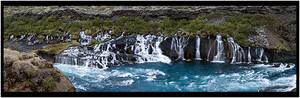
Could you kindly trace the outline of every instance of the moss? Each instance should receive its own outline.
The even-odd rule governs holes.
[[[30,70],[26,70],[25,72],[27,76],[27,78],[31,78],[36,76],[37,74],[35,70],[31,69]]]
[[[53,90],[54,89],[56,85],[55,84],[55,80],[51,77],[49,77],[45,79],[42,81],[42,87],[48,91]]]
[[[103,42],[99,41],[96,41],[98,40],[93,39],[90,44],[90,46],[94,46]]]
[[[71,42],[71,46],[76,46],[80,44],[80,43],[75,40],[72,40]]]
[[[280,42],[276,44],[275,49],[279,51],[291,51],[291,49],[284,45],[282,41],[280,41]]]
[[[57,44],[51,44],[46,46],[46,47],[40,50],[43,52],[49,54],[54,54],[54,55],[58,54],[69,47],[69,44],[67,43],[59,43]]]
[[[50,44],[45,46],[45,47],[39,50],[41,52],[52,55],[56,55],[60,53],[66,49],[71,46],[75,46],[80,45],[78,44],[80,43],[75,40],[70,41],[72,42],[64,43]]]

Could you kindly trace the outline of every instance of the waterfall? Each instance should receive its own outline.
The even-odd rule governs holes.
[[[249,46],[248,49],[248,64],[251,63],[251,53],[250,52],[251,48]]]
[[[268,58],[265,54],[265,63],[268,63]]]
[[[163,37],[157,37],[153,35],[148,35],[145,37],[141,36],[143,35],[138,35],[136,38],[137,41],[136,42],[135,47],[134,54],[138,55],[140,57],[138,57],[136,62],[138,63],[153,62],[157,62],[170,63],[171,61],[168,57],[163,55],[161,50],[159,46],[162,41],[163,41]],[[153,51],[154,52],[150,53],[149,49],[151,48]],[[152,45],[151,41],[154,41],[155,46]],[[156,40],[156,41],[153,40],[157,39]]]
[[[260,49],[259,61],[262,61],[262,57],[264,52],[264,50],[265,49],[261,48]]]
[[[18,40],[23,40],[25,37],[25,35],[21,35],[20,39]]]
[[[74,65],[92,67],[97,67],[105,69],[109,66],[113,65],[117,65],[122,64],[119,62],[127,62],[122,60],[129,60],[126,53],[125,56],[119,56],[124,54],[120,54],[119,50],[120,51],[126,51],[127,47],[131,47],[131,51],[133,51],[128,55],[132,55],[133,58],[135,58],[135,63],[157,62],[168,63],[172,62],[171,61],[168,57],[162,54],[162,51],[159,46],[160,44],[164,39],[164,38],[160,36],[148,35],[144,37],[143,35],[137,35],[135,38],[135,42],[132,44],[127,44],[126,39],[125,41],[126,45],[122,48],[118,48],[116,44],[120,44],[113,41],[118,41],[117,39],[108,41],[97,45],[95,45],[93,50],[84,49],[85,45],[84,47],[71,47],[66,50],[65,50],[60,54],[57,56],[55,62],[58,63],[69,64]],[[152,51],[149,50],[151,49]]]
[[[262,62],[268,63],[268,57],[267,56],[264,52],[264,48],[257,48],[255,49],[256,55],[257,56],[259,56],[255,59],[257,60],[255,61]],[[263,60],[264,58],[264,62]]]
[[[207,56],[207,61],[210,61],[209,58],[210,53],[211,49],[211,48],[210,44],[211,46],[210,40],[210,36],[208,36],[209,46],[209,50]]]
[[[263,52],[264,54],[264,49],[263,48],[259,48],[259,49],[258,51],[256,47],[256,52],[259,56],[259,59],[258,57],[257,61],[262,62]]]
[[[171,46],[171,50],[175,50],[178,55],[178,58],[176,59],[180,59],[185,60],[184,57],[184,48],[187,46],[188,42],[188,37],[187,39],[184,37],[179,37],[179,39],[176,35],[175,37],[172,37]]]
[[[231,62],[232,64],[237,63],[242,63],[242,62],[245,57],[244,50],[240,47],[241,46],[236,43],[235,42],[233,38],[232,37],[228,37],[230,38],[227,38],[228,42],[232,49],[232,61]],[[238,57],[240,58],[237,58]]]
[[[84,33],[86,32],[82,31],[80,33],[80,45],[88,45],[89,44],[91,40],[91,36],[84,35],[86,34]]]
[[[77,63],[77,58],[74,58],[75,65],[79,65]]]
[[[196,56],[195,60],[201,60],[200,51],[200,37],[199,36],[195,37],[197,38],[196,41]]]
[[[33,37],[33,35],[29,35],[31,36],[27,37],[27,41],[31,41],[31,40]]]
[[[45,41],[46,39],[46,43],[50,42],[49,41],[49,35],[47,35]]]
[[[217,35],[216,39],[217,45],[217,55],[215,55],[212,62],[224,63],[224,53],[223,49],[224,51],[223,43],[221,35]]]
[[[90,59],[87,59],[86,63],[85,61],[85,67],[88,67],[90,62]]]
[[[9,38],[9,40],[12,40],[14,37],[14,35],[11,35]]]
[[[94,38],[99,41],[104,41],[111,38],[111,35],[107,33],[103,34],[103,33],[99,34],[96,34],[98,35]]]
[[[157,56],[157,58],[161,59],[161,62],[170,63],[171,61],[171,59],[170,59],[166,56],[162,54],[162,51],[160,47],[159,48],[160,43],[165,39],[162,37],[158,37],[157,41],[155,43],[155,48],[154,46],[153,52],[154,56]]]
[[[104,68],[104,69],[109,67],[126,63],[141,63],[154,62],[171,63],[171,60],[168,56],[164,55],[162,49],[159,47],[166,47],[161,45],[162,41],[164,45],[171,44],[170,50],[163,50],[166,51],[171,51],[178,55],[177,60],[185,60],[184,55],[185,53],[184,48],[188,45],[189,37],[172,36],[170,43],[166,38],[162,36],[150,35],[136,35],[124,36],[123,34],[118,37],[114,39],[107,40],[102,43],[96,45],[92,48],[83,45],[87,45],[91,39],[91,37],[84,34],[84,32],[80,32],[81,46],[76,46],[70,47],[55,57],[55,62],[60,63],[81,66],[93,67]],[[268,58],[264,52],[263,48],[256,48],[254,52],[251,57],[250,49],[252,48],[248,47],[247,55],[245,55],[243,48],[235,42],[233,38],[229,37],[227,39],[230,50],[232,54],[232,58],[230,62],[235,64],[236,63],[251,63],[251,58],[253,61],[264,62],[268,62]],[[222,63],[226,62],[225,61],[225,52],[223,43],[221,35],[217,35],[215,40],[210,40],[210,37],[208,37],[208,41],[209,45],[204,45],[208,47],[207,61]],[[194,46],[195,52],[194,60],[201,60],[201,44],[201,38],[197,35],[195,39],[195,44],[190,44]],[[217,45],[211,45],[211,41],[216,41],[213,43]],[[46,39],[49,39],[53,36],[47,36]],[[32,38],[32,35],[27,38]],[[217,49],[213,49],[212,50],[213,46]],[[87,39],[87,42],[83,41]],[[164,54],[169,54],[168,52]],[[212,60],[209,58],[213,58]]]

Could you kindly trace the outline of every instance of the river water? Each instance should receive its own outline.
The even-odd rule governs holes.
[[[290,91],[296,87],[296,68],[294,64],[288,67],[283,65],[279,67],[272,67],[271,65],[263,64],[236,64],[214,63],[195,62],[190,63],[180,62],[168,64],[162,63],[153,63],[131,64],[116,66],[111,67],[107,69],[102,69],[83,66],[62,64],[53,64],[57,68],[67,76],[75,87],[78,92],[266,92],[270,91],[275,92],[283,92]]]

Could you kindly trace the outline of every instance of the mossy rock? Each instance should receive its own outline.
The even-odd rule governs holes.
[[[61,52],[69,47],[69,44],[67,43],[60,43],[56,44],[52,44],[48,45],[42,49],[40,51],[47,54],[55,55],[61,53]]]

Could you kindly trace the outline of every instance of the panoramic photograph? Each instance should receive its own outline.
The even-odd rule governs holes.
[[[297,72],[298,68],[297,53],[297,27],[297,6],[143,6],[102,6],[3,6],[2,31],[3,69],[3,92],[298,92],[297,83]]]

